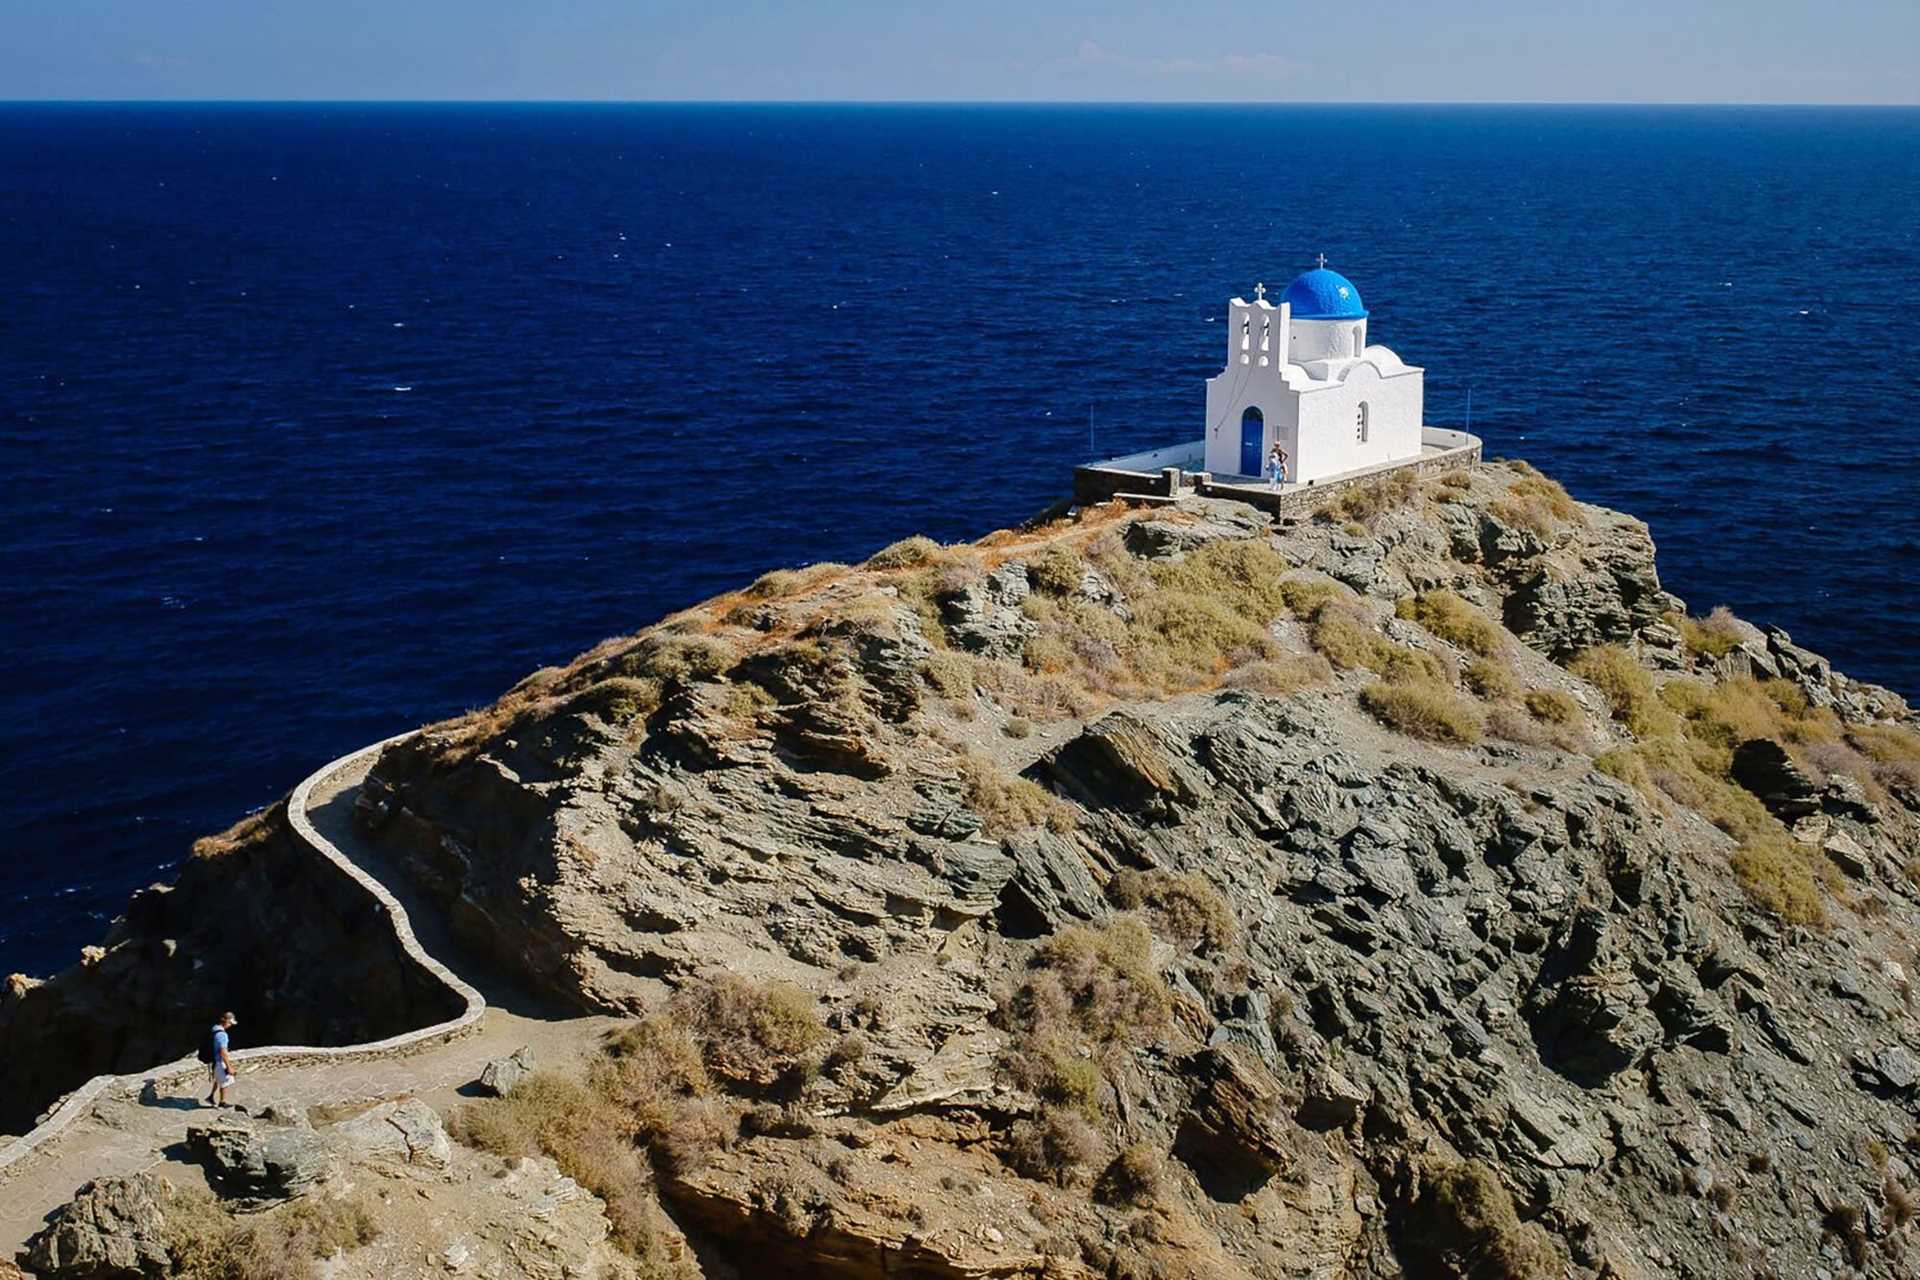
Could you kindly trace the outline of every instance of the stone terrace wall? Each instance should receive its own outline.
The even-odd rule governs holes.
[[[1319,505],[1329,495],[1370,483],[1386,473],[1409,469],[1416,475],[1448,470],[1480,461],[1484,447],[1480,438],[1452,429],[1423,427],[1423,446],[1439,451],[1411,459],[1378,465],[1339,478],[1273,492],[1258,484],[1235,485],[1215,483],[1206,472],[1186,472],[1179,477],[1180,483],[1198,495],[1239,500],[1272,512],[1294,511]],[[1166,499],[1180,496],[1171,489],[1166,469],[1150,471],[1129,466],[1135,459],[1188,452],[1192,446],[1179,446],[1148,455],[1141,455],[1075,468],[1074,500],[1086,506],[1123,496]]]

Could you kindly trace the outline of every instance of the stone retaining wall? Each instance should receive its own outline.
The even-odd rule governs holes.
[[[408,957],[444,985],[465,1004],[462,1013],[449,1020],[377,1041],[345,1046],[265,1046],[235,1051],[230,1055],[236,1066],[282,1067],[402,1056],[449,1042],[476,1030],[486,1008],[482,995],[423,949],[415,936],[406,910],[385,887],[316,830],[307,811],[312,791],[323,780],[374,756],[410,732],[367,746],[322,766],[294,788],[287,803],[289,822],[298,839],[369,893],[391,921],[397,942]],[[0,1179],[38,1149],[54,1140],[104,1096],[138,1093],[149,1085],[158,1086],[205,1075],[206,1067],[192,1056],[145,1071],[118,1075],[97,1076],[64,1097],[33,1130],[0,1149]]]
[[[1420,457],[1376,465],[1336,478],[1275,492],[1258,483],[1236,485],[1215,482],[1208,473],[1134,470],[1117,464],[1131,459],[1076,467],[1074,479],[1074,500],[1086,506],[1120,497],[1170,499],[1180,495],[1170,487],[1170,480],[1179,482],[1181,490],[1201,496],[1234,499],[1277,513],[1317,507],[1330,495],[1371,483],[1389,472],[1408,470],[1417,475],[1447,470],[1481,461],[1483,446],[1481,439],[1458,430],[1423,427],[1423,446],[1437,450]]]

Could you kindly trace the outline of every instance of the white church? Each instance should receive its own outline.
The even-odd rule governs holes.
[[[1204,468],[1220,479],[1267,477],[1270,454],[1276,442],[1286,455],[1288,483],[1311,483],[1362,468],[1421,457],[1425,370],[1404,363],[1390,348],[1368,342],[1368,314],[1356,287],[1342,275],[1327,268],[1322,254],[1319,266],[1296,277],[1274,303],[1261,284],[1252,303],[1236,296],[1230,301],[1226,366],[1207,383]]]

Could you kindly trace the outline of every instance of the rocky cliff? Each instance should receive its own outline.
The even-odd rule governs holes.
[[[1490,464],[1416,482],[1405,476],[1279,522],[1229,502],[1099,507],[955,548],[910,538],[862,564],[783,571],[525,680],[495,705],[389,748],[361,795],[355,819],[440,904],[468,946],[580,1009],[633,1014],[635,1030],[595,1061],[455,1130],[502,1155],[543,1148],[604,1197],[631,1265],[653,1274],[889,1276],[1674,1276],[1910,1274],[1920,1140],[1920,1039],[1909,982],[1920,910],[1920,735],[1899,696],[1849,679],[1782,632],[1688,610],[1661,587],[1644,525],[1578,501],[1523,464]]]
[[[53,1101],[97,1074],[137,1071],[190,1054],[221,1009],[235,1009],[251,1044],[347,1044],[380,1038],[457,1013],[445,988],[410,962],[397,945],[390,924],[365,892],[298,842],[288,827],[284,805],[277,805],[197,844],[174,883],[140,890],[100,944],[83,948],[80,963],[44,981],[13,974],[0,993],[0,1133],[24,1133]]]

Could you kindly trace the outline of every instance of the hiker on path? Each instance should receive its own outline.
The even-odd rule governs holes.
[[[208,1062],[210,1077],[210,1092],[206,1100],[209,1104],[221,1107],[226,1106],[226,1091],[234,1078],[229,1053],[229,1029],[238,1024],[234,1012],[226,1011],[210,1029],[207,1044],[202,1053],[203,1060]]]
[[[1288,454],[1276,443],[1273,447],[1268,460],[1270,490],[1277,490],[1286,480]]]

